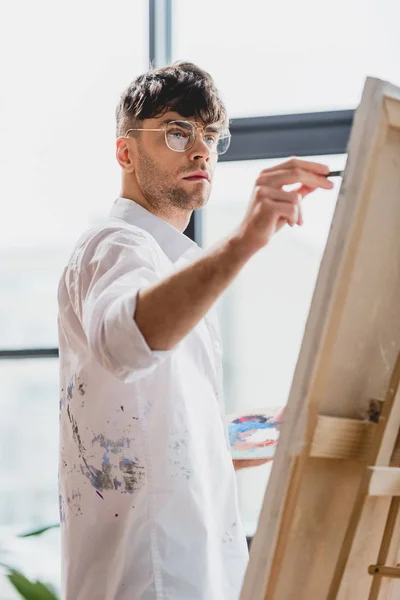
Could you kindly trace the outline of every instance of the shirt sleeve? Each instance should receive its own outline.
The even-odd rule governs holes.
[[[77,262],[74,276],[75,284],[75,310],[85,333],[90,351],[101,365],[117,378],[127,383],[143,378],[153,371],[157,365],[175,350],[155,351],[150,348],[134,320],[138,291],[162,279],[157,264],[158,257],[154,244],[144,233],[118,230],[104,235],[99,239],[91,241],[82,253],[81,260]]]

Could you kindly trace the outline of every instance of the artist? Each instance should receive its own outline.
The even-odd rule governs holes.
[[[122,189],[105,222],[84,233],[74,248],[59,283],[60,415],[60,453],[59,472],[63,600],[237,600],[249,555],[238,509],[236,484],[226,428],[222,393],[221,342],[214,304],[244,266],[287,223],[290,227],[303,224],[301,200],[317,188],[331,189],[327,166],[293,158],[258,175],[244,219],[228,237],[205,253],[183,234],[193,211],[205,207],[209,198],[218,155],[227,151],[230,139],[228,114],[210,75],[191,63],[178,63],[140,75],[124,92],[117,109],[116,157],[122,172]],[[285,191],[284,186],[298,183],[297,191]]]

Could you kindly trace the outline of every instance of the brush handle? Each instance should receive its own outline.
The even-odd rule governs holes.
[[[330,171],[326,176],[327,178],[332,177],[341,177],[343,175],[343,171]]]

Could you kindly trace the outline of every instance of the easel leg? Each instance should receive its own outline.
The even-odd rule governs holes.
[[[365,473],[361,481],[347,529],[339,555],[334,575],[332,579],[329,591],[327,596],[327,600],[336,600],[346,566],[364,507],[366,499],[368,496],[369,484],[372,472],[366,469]],[[367,463],[370,466],[375,466],[378,458],[384,438],[386,428],[389,421],[394,403],[399,401],[397,394],[400,384],[400,353],[396,361],[390,380],[383,406],[383,411],[379,421]],[[387,464],[389,464],[391,455],[393,448],[391,448],[390,453],[387,459]],[[389,541],[384,543],[390,543],[390,538]],[[389,520],[388,516],[387,524]]]
[[[380,549],[377,561],[377,565],[386,565],[390,545],[393,535],[393,533],[400,507],[400,497],[394,497],[391,502]],[[374,575],[368,600],[378,600],[380,588],[381,586],[382,576],[378,575]]]

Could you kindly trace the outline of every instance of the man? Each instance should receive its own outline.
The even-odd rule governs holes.
[[[61,390],[60,413],[60,508],[63,561],[63,600],[237,600],[248,558],[246,542],[239,516],[235,478],[226,430],[221,381],[221,344],[214,303],[252,256],[284,225],[302,225],[301,198],[317,188],[331,189],[326,166],[294,159],[259,173],[245,218],[229,237],[205,253],[183,234],[193,211],[207,204],[218,155],[226,151],[230,140],[227,113],[210,76],[191,63],[178,63],[140,75],[125,91],[117,109],[116,158],[122,170],[122,190],[105,222],[85,233],[76,244],[59,284],[59,334]],[[297,191],[284,191],[283,185],[299,183]]]

